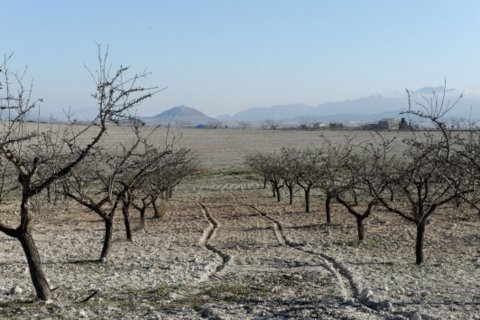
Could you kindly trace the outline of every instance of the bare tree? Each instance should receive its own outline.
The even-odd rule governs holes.
[[[156,158],[157,163],[152,167],[148,175],[135,186],[130,193],[131,205],[140,213],[140,227],[144,230],[146,218],[145,214],[148,207],[152,205],[154,212],[154,218],[159,219],[161,216],[157,203],[158,199],[162,197],[162,201],[167,201],[172,195],[173,189],[187,177],[195,172],[198,164],[196,158],[192,153],[190,149],[186,148],[172,149],[172,152],[161,157],[158,157],[159,150],[151,147],[146,147],[146,153],[147,157]]]
[[[269,182],[272,188],[272,194],[277,200],[279,203],[281,200],[281,195],[280,191],[284,186],[282,175],[283,177],[282,169],[283,169],[280,156],[276,153],[258,153],[251,155],[247,156],[246,160],[246,164],[255,172],[261,175],[264,179],[264,184]]]
[[[322,155],[320,149],[305,148],[307,149],[302,150],[300,157],[301,162],[297,164],[297,184],[304,190],[305,206],[305,212],[310,212],[310,194],[312,189],[316,186],[322,175],[321,171],[322,159]]]
[[[347,136],[344,142],[338,143],[333,143],[324,136],[322,136],[323,142],[322,146],[318,151],[321,155],[321,162],[318,166],[319,173],[317,182],[315,187],[321,191],[325,196],[325,204],[326,220],[327,224],[331,224],[331,202],[336,198],[337,194],[347,188],[352,183],[349,180],[349,176],[352,172],[349,170],[351,161],[352,149],[352,138]]]
[[[465,183],[468,179],[465,172],[458,163],[451,134],[442,119],[449,110],[454,107],[458,100],[457,98],[451,105],[445,97],[446,91],[446,85],[442,94],[433,93],[432,97],[423,97],[421,102],[414,101],[420,110],[412,110],[412,101],[409,94],[409,108],[406,112],[430,121],[435,124],[440,132],[426,133],[420,137],[416,136],[403,140],[403,145],[399,147],[404,149],[404,156],[390,154],[386,157],[377,157],[376,169],[382,180],[387,184],[393,185],[398,198],[393,201],[386,193],[376,189],[372,189],[372,195],[388,210],[415,224],[417,230],[415,250],[416,264],[421,264],[424,260],[423,248],[426,226],[430,218],[439,208],[472,191],[469,185]],[[409,205],[405,206],[402,201],[406,201]]]
[[[365,231],[364,222],[371,214],[374,207],[378,204],[378,200],[372,195],[372,187],[376,193],[381,194],[386,187],[387,184],[378,179],[376,169],[372,164],[372,159],[368,153],[364,153],[359,155],[355,154],[350,154],[348,163],[344,163],[344,168],[337,173],[343,176],[342,185],[337,186],[334,194],[337,202],[347,209],[347,212],[355,217],[357,228],[357,233],[359,242],[363,241],[365,237]]]
[[[255,153],[257,154],[252,154],[248,155],[245,159],[245,165],[249,168],[255,173],[262,176],[263,182],[263,188],[266,189],[268,180],[267,177],[267,173],[266,169],[265,169],[268,164],[268,158],[265,154],[261,153]]]
[[[263,176],[265,182],[269,182],[272,188],[272,194],[280,203],[281,199],[280,191],[285,185],[289,189],[290,203],[293,203],[293,189],[295,184],[300,186],[304,190],[305,200],[305,211],[309,213],[310,207],[310,192],[316,184],[320,177],[321,153],[318,149],[307,148],[302,150],[293,148],[283,148],[280,153],[259,153],[247,156],[245,163],[255,172]]]
[[[2,123],[3,129],[0,138],[0,151],[5,159],[15,167],[18,175],[18,183],[21,189],[20,210],[20,220],[16,227],[0,223],[0,231],[11,237],[18,239],[22,246],[27,260],[31,277],[38,299],[47,300],[51,298],[51,292],[32,233],[32,219],[31,200],[58,180],[66,176],[90,154],[105,133],[109,122],[117,122],[128,116],[128,111],[144,99],[148,98],[155,92],[154,88],[137,87],[137,82],[143,75],[125,78],[128,68],[121,67],[111,76],[108,72],[109,68],[106,63],[107,55],[99,51],[99,58],[100,68],[97,74],[97,92],[93,95],[98,101],[98,114],[95,120],[79,132],[72,131],[72,126],[66,126],[62,147],[58,151],[65,161],[61,163],[50,164],[48,157],[43,159],[35,150],[43,146],[36,144],[39,136],[44,135],[48,136],[53,134],[47,130],[42,131],[40,127],[32,127],[27,125],[30,116],[41,100],[33,100],[31,96],[31,87],[25,88],[23,84],[23,75],[12,74],[7,67],[7,57],[2,68],[4,77],[5,94],[1,99],[0,109],[8,113],[7,120]],[[91,140],[84,137],[91,134]]]
[[[298,164],[300,163],[298,158],[299,152],[296,148],[282,148],[281,153],[280,151],[281,171],[282,179],[289,193],[289,205],[293,204],[293,199],[294,189],[298,182]]]
[[[152,157],[146,157],[142,147],[142,139],[138,127],[134,127],[134,140],[128,145],[121,145],[119,150],[113,150],[98,149],[84,164],[73,171],[66,183],[65,195],[89,209],[101,217],[104,222],[105,230],[103,245],[99,260],[104,264],[107,260],[110,252],[114,221],[118,209],[123,205],[122,211],[128,240],[132,240],[128,210],[131,202],[131,194],[138,184],[155,169],[156,164],[164,157],[172,152],[172,145],[168,144]]]
[[[283,168],[280,156],[276,153],[272,153],[267,156],[268,160],[267,161],[268,165],[266,167],[266,176],[272,187],[274,197],[276,196],[277,201],[280,202],[281,200],[281,190],[285,185],[282,177],[284,176],[283,172]]]
[[[480,134],[479,130],[476,126],[472,125],[471,129],[468,132],[456,137],[456,142],[455,146],[457,155],[458,155],[457,160],[462,169],[465,173],[464,175],[469,178],[465,180],[469,185],[472,192],[466,193],[458,192],[458,196],[456,204],[460,207],[461,201],[466,203],[480,215]]]

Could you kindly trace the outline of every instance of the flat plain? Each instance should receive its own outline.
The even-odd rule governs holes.
[[[444,207],[427,227],[425,247],[426,262],[419,266],[414,264],[415,227],[396,216],[378,209],[366,222],[366,240],[360,244],[356,241],[355,219],[335,204],[332,225],[325,224],[322,194],[313,193],[312,212],[304,213],[302,193],[297,189],[293,205],[275,200],[260,179],[242,168],[246,154],[258,151],[274,151],[284,147],[304,147],[321,144],[321,134],[340,144],[347,134],[359,142],[375,138],[375,134],[365,132],[321,131],[169,129],[170,138],[176,136],[178,146],[188,146],[198,155],[201,171],[178,187],[168,205],[167,214],[160,219],[148,221],[146,231],[135,231],[133,243],[126,241],[120,213],[117,217],[111,259],[105,264],[99,264],[97,260],[101,250],[103,222],[94,214],[67,201],[41,207],[36,216],[34,233],[54,295],[53,302],[46,304],[36,302],[20,244],[15,240],[0,234],[0,318],[11,319],[79,318],[104,319],[480,319],[480,216],[463,207]],[[127,141],[130,133],[125,127],[112,128],[104,144],[114,145]],[[18,217],[14,201],[0,205],[0,219],[13,225]],[[161,129],[150,138],[163,144],[167,129]],[[407,133],[386,132],[386,136],[403,138]],[[22,292],[11,293],[12,288],[20,288]],[[96,292],[94,297],[84,302],[85,298]],[[134,213],[134,226],[138,223]]]

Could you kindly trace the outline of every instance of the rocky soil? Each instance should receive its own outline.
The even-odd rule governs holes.
[[[395,216],[378,210],[367,220],[366,239],[361,245],[356,240],[355,220],[338,206],[334,206],[332,225],[326,225],[320,195],[313,195],[313,213],[303,213],[301,193],[297,194],[294,205],[275,202],[256,180],[246,174],[231,173],[205,174],[189,181],[177,190],[165,216],[158,220],[149,220],[146,231],[136,230],[133,242],[126,242],[120,214],[118,214],[112,253],[106,264],[98,264],[103,234],[103,223],[94,214],[67,203],[44,207],[37,213],[34,233],[54,295],[54,300],[47,303],[37,302],[20,245],[17,241],[0,234],[0,319],[306,319],[480,319],[480,216],[463,208],[446,208],[433,218],[427,229],[425,245],[426,262],[421,267],[414,264],[414,227]],[[0,218],[14,223],[16,206],[14,202],[0,206]]]

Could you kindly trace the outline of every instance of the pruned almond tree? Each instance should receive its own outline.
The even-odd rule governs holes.
[[[342,178],[336,178],[339,183],[337,183],[334,195],[337,202],[343,206],[356,220],[358,241],[361,242],[365,239],[365,227],[364,223],[366,219],[370,217],[378,201],[372,194],[372,187],[377,194],[382,194],[387,185],[384,181],[378,179],[376,169],[372,162],[373,159],[369,153],[357,151],[355,154],[349,154],[347,162],[343,162],[343,168],[338,168],[337,173]]]
[[[281,200],[281,195],[280,191],[285,185],[283,179],[283,164],[280,155],[277,153],[257,153],[247,156],[245,161],[247,166],[253,170],[254,172],[263,176],[265,182],[269,182],[271,186],[272,190],[272,194],[277,200],[279,203]]]
[[[198,165],[198,161],[196,157],[189,148],[181,148],[175,150],[163,161],[149,177],[146,184],[142,185],[147,189],[145,191],[150,197],[153,209],[154,209],[154,219],[162,218],[157,205],[157,200],[167,201],[172,197],[174,189],[186,178],[196,172]],[[142,219],[144,224],[144,216]]]
[[[23,74],[16,74],[10,71],[7,65],[8,58],[5,58],[2,69],[4,90],[1,96],[0,107],[2,114],[0,137],[0,153],[16,170],[18,177],[17,182],[21,191],[19,205],[19,220],[16,225],[12,225],[0,222],[0,231],[9,236],[19,240],[25,254],[34,288],[38,299],[48,301],[51,297],[51,290],[43,269],[41,258],[34,239],[32,226],[33,216],[31,204],[33,198],[45,190],[58,180],[62,179],[87,158],[98,144],[108,128],[108,123],[121,121],[129,116],[129,111],[139,103],[156,92],[156,88],[147,88],[139,86],[137,82],[146,75],[139,75],[127,76],[129,67],[121,67],[112,74],[107,63],[108,53],[102,53],[99,46],[98,58],[99,64],[99,70],[94,74],[96,82],[96,91],[93,95],[97,102],[97,116],[91,123],[80,130],[76,130],[72,124],[65,125],[59,145],[54,154],[48,152],[37,152],[42,150],[42,146],[39,142],[42,135],[51,136],[58,133],[35,125],[31,126],[28,122],[34,119],[33,112],[42,100],[33,100],[31,86],[24,87]],[[62,161],[51,161],[52,157],[59,157]]]
[[[117,212],[122,209],[122,205],[128,206],[122,210],[128,239],[132,241],[128,211],[129,196],[142,181],[155,170],[159,162],[172,152],[172,144],[168,144],[152,156],[147,156],[142,144],[144,140],[137,126],[133,126],[134,138],[131,142],[120,145],[118,149],[106,148],[100,148],[93,154],[80,166],[73,170],[66,180],[64,190],[66,196],[89,209],[101,217],[104,223],[104,237],[102,249],[99,259],[100,263],[105,263],[110,255],[114,223]]]
[[[129,212],[132,206],[140,215],[140,228],[145,229],[146,225],[146,210],[151,206],[154,211],[154,218],[159,219],[161,215],[157,205],[158,200],[167,201],[172,195],[173,189],[187,177],[195,172],[197,165],[197,161],[190,149],[184,147],[180,148],[172,148],[170,153],[159,156],[159,153],[163,151],[150,145],[145,145],[145,151],[144,161],[149,161],[148,158],[156,162],[148,169],[148,174],[141,180],[130,188],[126,195],[122,209],[125,212]]]
[[[298,169],[299,161],[298,157],[300,153],[298,149],[294,148],[282,148],[280,154],[281,172],[282,179],[288,191],[289,195],[289,204],[292,205],[293,203],[294,189],[298,182],[298,177],[297,173]]]
[[[422,102],[415,102],[419,110],[412,109],[412,101],[409,94],[409,109],[405,112],[431,121],[439,131],[417,135],[405,140],[398,147],[403,150],[403,154],[391,152],[384,156],[376,156],[376,171],[382,181],[386,184],[394,186],[395,194],[394,200],[387,192],[378,189],[372,188],[372,194],[385,209],[398,215],[416,226],[416,241],[415,248],[416,264],[424,263],[424,239],[427,225],[432,216],[442,207],[456,200],[459,196],[470,194],[473,190],[468,182],[470,180],[467,172],[461,166],[460,156],[456,151],[455,142],[443,119],[446,113],[454,107],[458,99],[451,103],[445,98],[446,91],[446,85],[441,94],[433,93],[432,97],[423,97]]]
[[[259,153],[251,154],[247,155],[244,161],[245,165],[256,174],[262,176],[263,182],[263,188],[266,189],[268,181],[267,172],[265,168],[268,164],[268,159],[264,153],[258,152]]]
[[[469,124],[469,131],[458,135],[455,138],[455,142],[454,146],[458,162],[465,174],[464,174],[467,179],[464,181],[469,184],[472,191],[473,192],[467,193],[458,192],[458,197],[456,200],[455,204],[458,208],[462,203],[466,203],[468,207],[472,208],[476,213],[480,215],[480,129],[477,125],[472,123],[473,124]]]
[[[344,141],[340,143],[334,143],[322,135],[323,142],[318,151],[321,156],[321,161],[318,167],[319,172],[315,187],[323,193],[325,197],[325,202],[324,202],[327,224],[331,224],[331,204],[334,199],[336,199],[338,194],[349,188],[347,187],[357,185],[351,179],[352,170],[351,169],[354,164],[352,161],[352,152],[353,146],[351,137],[346,136]]]
[[[297,183],[304,191],[305,208],[305,212],[310,212],[310,197],[312,189],[317,186],[318,182],[322,176],[322,153],[321,149],[315,148],[307,148],[301,151],[299,161],[301,162],[296,165],[297,179]]]
[[[463,186],[464,177],[455,164],[450,162],[441,144],[432,137],[425,137],[423,142],[405,141],[407,148],[404,159],[389,159],[388,163],[380,164],[377,169],[387,183],[395,185],[396,197],[394,201],[390,201],[390,197],[386,193],[373,190],[373,194],[386,209],[415,224],[417,230],[416,241],[416,263],[420,264],[424,261],[423,248],[425,230],[430,217],[441,207],[449,203],[458,197],[458,192],[464,193]],[[406,207],[403,202],[409,203]]]

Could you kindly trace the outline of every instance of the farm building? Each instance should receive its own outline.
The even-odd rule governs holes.
[[[379,121],[378,122],[378,130],[398,130],[399,128],[399,121],[392,118],[387,118],[389,119],[383,119]]]

